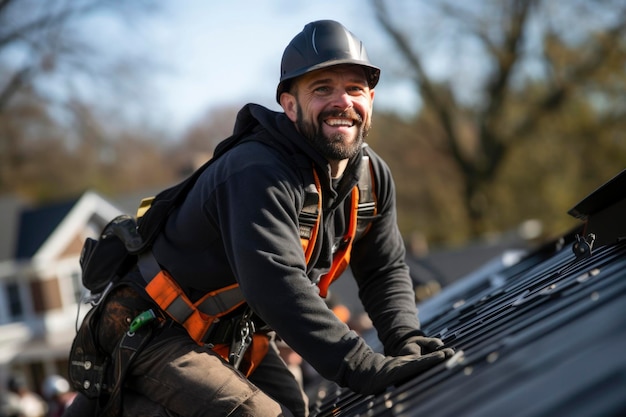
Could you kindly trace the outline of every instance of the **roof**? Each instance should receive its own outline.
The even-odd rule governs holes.
[[[0,261],[8,261],[16,259],[24,260],[40,257],[45,261],[61,251],[69,239],[91,222],[101,228],[120,213],[135,214],[142,198],[157,194],[161,189],[152,188],[140,192],[119,196],[111,201],[107,200],[95,192],[87,192],[75,198],[35,206],[27,204],[15,196],[0,196]]]
[[[33,257],[41,246],[53,232],[55,229],[68,214],[76,203],[77,199],[47,205],[40,207],[25,209],[21,212],[19,223],[19,232],[15,257],[18,259],[27,259]]]
[[[376,396],[362,397],[326,381],[317,388],[318,397],[312,399],[312,416],[464,416],[555,416],[626,415],[626,357],[623,353],[626,343],[626,230],[620,228],[611,239],[597,239],[605,243],[596,246],[590,236],[603,233],[606,228],[592,229],[594,213],[612,213],[616,224],[622,224],[626,212],[598,206],[593,193],[583,205],[594,208],[586,214],[586,223],[555,240],[531,252],[513,265],[495,270],[489,269],[470,274],[445,288],[436,296],[419,305],[423,329],[429,335],[441,337],[444,343],[458,351],[453,358],[402,384]],[[607,200],[605,190],[598,195],[613,207],[622,207],[626,199],[626,188],[621,187]],[[366,339],[377,351],[382,349],[374,334],[367,334]],[[589,245],[588,252],[578,249],[581,242]],[[624,171],[618,176],[620,181],[626,180]]]
[[[447,286],[470,273],[475,274],[485,274],[491,271],[498,270],[515,262],[525,253],[527,253],[530,243],[521,237],[514,237],[510,235],[500,239],[475,241],[463,248],[444,249],[440,248],[419,256],[412,253],[409,247],[407,251],[406,261],[410,269],[410,274],[417,291],[422,285],[428,293],[422,294],[426,297],[430,296],[441,288]],[[358,288],[349,268],[344,272],[341,278],[335,281],[330,288],[330,293],[334,295],[338,301],[347,306],[352,314],[357,316],[365,311],[358,296]],[[437,283],[436,287],[431,286],[433,282]]]
[[[511,253],[524,252],[528,250],[529,244],[521,239],[513,242],[504,239],[489,241],[477,241],[460,248],[445,249],[441,248],[434,250],[423,256],[415,256],[408,250],[406,260],[410,268],[414,283],[423,283],[434,280],[440,283],[442,287],[446,286],[489,263],[500,260],[504,254]]]
[[[94,192],[87,192],[77,198],[35,206],[28,206],[17,198],[9,197],[0,197],[0,209],[3,215],[0,221],[0,261],[21,260],[36,260],[45,262],[61,253],[69,242],[79,233],[83,232],[90,223],[101,228],[113,218],[120,213],[120,209],[110,203]]]

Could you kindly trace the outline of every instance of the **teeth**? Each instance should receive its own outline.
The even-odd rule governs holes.
[[[329,119],[325,122],[329,125],[334,127],[335,126],[348,126],[348,127],[353,125],[353,121],[352,120],[340,119]]]

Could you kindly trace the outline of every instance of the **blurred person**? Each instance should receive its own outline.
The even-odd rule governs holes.
[[[304,379],[302,367],[303,365],[303,360],[301,356],[290,347],[282,340],[276,340],[276,346],[278,350],[280,356],[294,376],[299,385],[303,386],[304,382],[303,377]]]
[[[19,415],[22,417],[45,417],[47,410],[47,405],[41,396],[29,389],[26,379],[22,375],[14,375],[9,379],[8,386],[9,391],[14,393],[18,396],[19,410],[20,410]]]
[[[61,417],[76,397],[76,393],[70,390],[70,384],[66,379],[58,375],[50,375],[43,381],[41,391],[44,398],[48,403],[48,410],[47,417]]]
[[[0,390],[0,417],[20,417],[20,403],[19,396],[13,392],[6,390]]]

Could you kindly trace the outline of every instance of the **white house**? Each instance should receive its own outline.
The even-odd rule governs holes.
[[[67,358],[78,324],[90,306],[80,303],[83,292],[79,259],[84,240],[88,237],[96,237],[105,225],[123,211],[93,192],[87,192],[76,200],[36,207],[30,207],[11,197],[0,198],[0,313],[0,380],[4,385],[12,373],[18,372],[25,376],[32,390],[38,390],[44,378],[51,374],[67,375]]]

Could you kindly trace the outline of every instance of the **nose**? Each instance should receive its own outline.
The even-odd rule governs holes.
[[[352,98],[348,92],[344,90],[340,90],[333,96],[332,105],[337,108],[345,109],[353,107]]]

